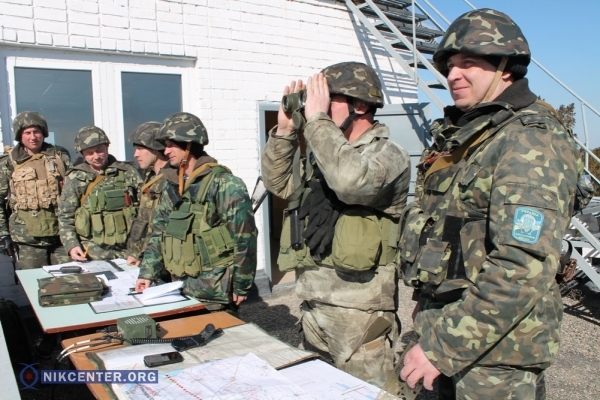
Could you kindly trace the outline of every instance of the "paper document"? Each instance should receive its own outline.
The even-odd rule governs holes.
[[[328,399],[353,400],[374,400],[377,396],[380,389],[373,385],[363,381],[320,360],[312,360],[280,370],[280,373],[302,388],[311,395],[322,400]]]
[[[181,295],[179,289],[184,282],[178,281],[148,288],[141,295],[131,295],[131,289],[135,287],[136,280],[139,273],[139,269],[134,269],[115,273],[118,279],[109,280],[110,292],[99,301],[89,303],[95,313],[101,313],[136,308],[153,305],[172,303],[187,300],[187,297]]]
[[[312,400],[317,399],[296,385],[254,354],[248,354],[244,356],[238,356],[209,362],[192,367],[165,373],[159,374],[159,382],[155,384],[136,384],[112,385],[113,390],[119,399],[144,400],[151,398],[155,400],[214,399],[231,400],[262,399],[279,399]]]

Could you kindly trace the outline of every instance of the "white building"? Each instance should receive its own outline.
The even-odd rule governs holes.
[[[188,111],[200,116],[208,131],[211,143],[205,149],[244,180],[251,192],[260,173],[260,156],[268,128],[275,124],[278,105],[284,86],[294,79],[307,77],[333,63],[344,61],[362,61],[374,67],[383,80],[386,104],[405,104],[418,102],[416,86],[392,58],[371,42],[351,17],[344,4],[328,0],[0,0],[0,127],[3,145],[13,144],[12,120],[20,111],[36,110],[47,118],[52,135],[49,140],[70,150],[73,158],[73,139],[80,126],[95,124],[106,131],[111,141],[110,152],[119,159],[132,159],[132,149],[126,138],[141,123],[150,120],[160,121],[175,111]],[[258,265],[277,284],[282,278],[273,278],[274,268],[270,255],[269,228],[277,225],[278,212],[264,207],[255,215],[260,232]],[[14,285],[10,263],[6,264],[0,277],[2,296],[15,298],[19,291]]]

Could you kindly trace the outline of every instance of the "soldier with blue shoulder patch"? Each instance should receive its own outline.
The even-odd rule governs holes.
[[[575,196],[578,177],[584,169],[572,133],[561,124],[554,109],[531,92],[525,77],[531,54],[523,33],[510,17],[491,8],[466,12],[450,25],[433,58],[435,66],[447,79],[454,105],[445,108],[444,118],[433,125],[434,147],[425,153],[419,167],[419,195],[416,202],[409,205],[401,221],[403,228],[400,243],[399,261],[404,282],[415,289],[414,328],[419,337],[418,344],[406,353],[400,377],[412,388],[423,378],[423,387],[432,390],[433,379],[438,378],[441,399],[541,399],[545,398],[544,372],[555,360],[559,349],[562,303],[555,277],[559,263],[562,237],[576,208]]]

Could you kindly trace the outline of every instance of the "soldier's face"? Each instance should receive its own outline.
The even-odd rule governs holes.
[[[42,131],[38,127],[32,126],[33,127],[28,127],[22,130],[21,137],[21,142],[24,148],[30,153],[36,154],[41,150],[44,139]]]
[[[337,127],[341,126],[345,119],[348,117],[349,113],[347,99],[344,95],[331,95],[331,101],[330,106],[328,114]]]
[[[82,150],[82,155],[87,163],[94,169],[98,171],[102,170],[106,167],[108,159],[108,146],[105,144],[100,144],[95,146]]]
[[[481,102],[492,83],[496,71],[496,67],[480,57],[459,53],[449,57],[447,64],[449,72],[447,79],[449,86],[451,96],[455,103],[456,107],[463,111],[467,111]],[[488,100],[491,101],[500,94],[496,90]],[[500,90],[500,85],[496,88]]]
[[[152,150],[145,147],[135,145],[134,157],[137,161],[139,165],[142,170],[146,170],[152,166],[155,160],[155,155]]]
[[[165,140],[165,148],[164,153],[169,159],[170,164],[175,167],[178,167],[181,163],[186,157],[186,150],[181,148],[173,142],[169,140]]]

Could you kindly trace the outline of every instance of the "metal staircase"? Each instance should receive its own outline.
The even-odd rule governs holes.
[[[371,39],[383,47],[406,72],[419,88],[439,110],[443,111],[445,104],[436,94],[436,90],[448,90],[447,80],[433,67],[430,57],[437,47],[436,39],[444,36],[445,30],[433,17],[434,12],[448,26],[452,22],[447,19],[427,0],[422,0],[426,7],[416,0],[336,0],[344,3],[359,27],[367,32]],[[566,236],[580,252],[574,251],[573,256],[577,261],[579,267],[600,289],[600,276],[592,265],[592,258],[600,258],[600,230],[590,229],[590,225],[583,222],[575,216],[572,221],[573,234]],[[580,101],[582,113],[585,143],[576,138],[576,142],[586,154],[586,170],[596,186],[600,186],[600,180],[589,172],[588,160],[590,156],[600,164],[600,159],[587,147],[588,133],[585,116],[586,108],[600,117],[599,112],[556,77],[536,60],[531,61]],[[600,218],[600,198],[595,198],[582,214],[593,214],[595,218]],[[463,0],[472,8],[477,8],[467,0]]]

